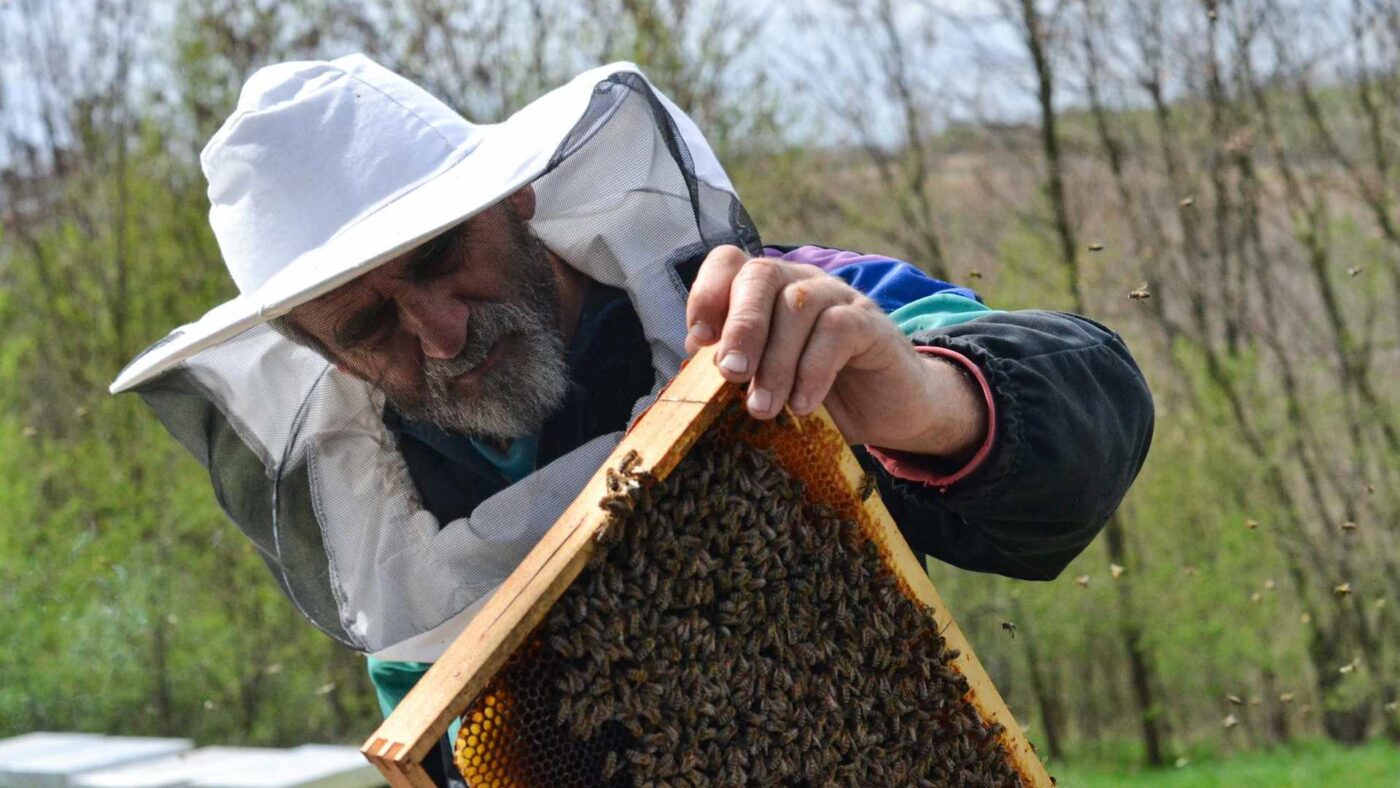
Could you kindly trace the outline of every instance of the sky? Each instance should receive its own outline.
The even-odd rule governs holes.
[[[928,75],[926,104],[933,108],[932,126],[954,122],[1034,122],[1037,110],[1030,70],[1015,30],[999,18],[996,0],[894,0],[903,29],[910,30],[933,17],[932,45],[917,46],[918,74]],[[823,96],[850,90],[851,74],[880,55],[878,48],[848,44],[841,39],[846,30],[837,1],[792,3],[779,0],[698,0],[701,8],[758,3],[769,22],[758,29],[747,55],[771,69],[790,110],[790,133],[801,139],[824,135],[833,124],[823,122]],[[103,20],[89,9],[134,1],[146,13],[148,29],[171,29],[178,7],[177,0],[0,0],[0,125],[32,138],[42,135],[33,80],[26,73],[31,61],[16,43],[19,26],[29,24],[35,8],[47,11],[39,17],[59,19],[77,60],[91,59],[90,28]],[[146,36],[148,50],[135,53],[133,75],[137,89],[160,86],[165,54],[154,48],[168,43],[169,36]],[[868,92],[869,111],[881,139],[897,140],[900,119],[893,104],[878,91]],[[1072,80],[1060,80],[1063,103],[1079,103]],[[1321,14],[1350,0],[1315,0]],[[8,159],[0,134],[0,168]],[[1121,8],[1130,0],[1107,0],[1109,7]],[[1163,0],[1169,5],[1178,2],[1196,7],[1196,0]],[[1278,0],[1281,6],[1307,0]],[[1300,50],[1306,50],[1311,42],[1299,41]],[[278,0],[248,0],[264,5]],[[71,69],[78,74],[85,66],[80,63]]]

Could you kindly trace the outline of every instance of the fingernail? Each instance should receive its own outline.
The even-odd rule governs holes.
[[[800,414],[805,414],[808,410],[809,403],[808,399],[805,395],[798,393],[794,393],[790,399],[790,405],[793,410]]]
[[[690,335],[701,341],[709,341],[714,338],[714,333],[712,328],[704,322],[698,321],[690,326],[689,331]]]
[[[760,413],[767,412],[772,402],[772,393],[765,389],[756,387],[750,393],[747,400],[748,408],[752,411]]]
[[[724,356],[719,365],[723,369],[729,372],[740,374],[747,372],[749,365],[748,359],[742,354],[737,352],[731,351]]]

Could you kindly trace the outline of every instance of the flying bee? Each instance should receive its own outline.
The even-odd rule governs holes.
[[[1074,581],[1075,584],[1082,588],[1088,588],[1090,581],[1090,576],[1086,574],[1076,577]]]
[[[1353,278],[1364,272],[1365,268],[1366,267],[1358,265],[1358,266],[1349,267],[1347,270],[1348,275]]]
[[[1353,592],[1350,582],[1344,582],[1334,587],[1333,592],[1339,599],[1344,598]]]
[[[1115,579],[1119,578],[1125,571],[1125,567],[1111,563],[1110,568],[1111,577]]]
[[[1013,640],[1017,631],[1016,625],[1010,621],[1002,621],[1001,624],[1002,629],[1010,634]]]
[[[967,275],[969,279],[980,279],[983,277],[983,273],[977,268],[972,268],[967,271]]]
[[[1151,297],[1151,293],[1149,292],[1147,283],[1143,282],[1138,288],[1129,291],[1128,296],[1130,299],[1138,301],[1145,301]]]
[[[1356,523],[1348,520],[1343,522],[1339,528],[1344,532],[1348,532],[1355,531],[1358,527]]]
[[[1097,252],[1102,251],[1105,247],[1102,242],[1093,242],[1088,245],[1089,251]]]

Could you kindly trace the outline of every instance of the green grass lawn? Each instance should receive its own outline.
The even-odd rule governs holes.
[[[1375,742],[1363,747],[1347,748],[1321,743],[1307,743],[1265,752],[1253,752],[1221,757],[1190,758],[1181,766],[1152,771],[1135,770],[1083,763],[1071,764],[1051,764],[1050,770],[1062,788],[1116,788],[1120,786],[1144,786],[1148,788],[1203,788],[1210,786],[1237,788],[1259,786],[1307,786],[1311,788],[1371,788],[1400,787],[1400,748],[1384,742]]]

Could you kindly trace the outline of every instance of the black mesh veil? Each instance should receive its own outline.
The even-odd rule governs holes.
[[[287,597],[310,622],[346,646],[383,657],[432,661],[567,506],[616,444],[621,431],[594,438],[481,502],[468,516],[442,523],[422,505],[403,456],[384,420],[386,398],[375,386],[336,367],[307,346],[291,341],[268,325],[260,325],[197,354],[135,388],[172,435],[206,467],[219,506],[256,547]],[[626,290],[649,346],[656,388],[675,374],[684,355],[686,289],[676,267],[723,243],[758,252],[758,235],[709,147],[688,117],[633,70],[621,70],[595,84],[586,107],[533,183],[537,203],[530,227],[549,250],[594,281]],[[635,403],[634,417],[650,398]]]

